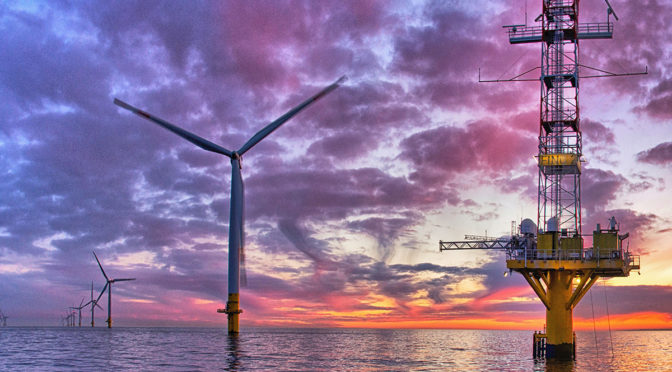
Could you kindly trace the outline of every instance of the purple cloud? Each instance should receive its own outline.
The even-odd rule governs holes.
[[[637,154],[637,160],[639,161],[653,164],[666,165],[672,162],[672,142],[663,142],[648,150],[642,151]]]

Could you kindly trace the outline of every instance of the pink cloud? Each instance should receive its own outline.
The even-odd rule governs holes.
[[[518,131],[511,130],[505,126],[482,120],[470,123],[464,128],[452,126],[445,126],[414,134],[402,141],[402,158],[407,159],[415,165],[417,170],[413,173],[412,177],[422,176],[426,172],[444,174],[444,182],[457,173],[478,172],[487,174],[492,173],[505,172],[516,168],[525,163],[526,158],[532,159],[531,153],[536,146],[534,138]]]

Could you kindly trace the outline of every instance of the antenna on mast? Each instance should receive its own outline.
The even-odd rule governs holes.
[[[609,19],[610,15],[613,15],[616,20],[618,21],[619,19],[617,15],[611,5],[608,0],[605,0],[606,3],[608,7],[607,11],[608,21],[609,23]]]

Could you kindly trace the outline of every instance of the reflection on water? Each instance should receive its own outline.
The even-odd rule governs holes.
[[[576,370],[576,362],[572,361],[561,361],[549,360],[545,361],[544,360],[540,361],[535,361],[534,371],[559,372],[570,372]]]
[[[232,371],[237,371],[241,368],[240,357],[240,342],[239,335],[233,335],[227,334],[228,342],[228,346],[226,350],[227,370]]]
[[[154,371],[177,370],[219,370],[246,371],[291,370],[295,371],[336,370],[374,371],[445,370],[474,371],[488,370],[527,371],[602,371],[667,370],[672,364],[672,331],[613,332],[613,358],[609,333],[597,333],[597,343],[592,332],[577,332],[577,360],[572,362],[533,361],[530,331],[416,330],[326,329],[243,329],[240,335],[231,338],[224,328],[21,328],[0,328],[0,370],[38,370],[42,371],[85,370],[135,370]]]

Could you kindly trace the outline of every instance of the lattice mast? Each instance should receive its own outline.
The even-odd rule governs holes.
[[[578,75],[579,71],[578,12],[578,1],[551,0],[543,2],[542,24],[541,97],[539,139],[539,173],[537,226],[547,231],[562,231],[564,235],[581,235],[580,172],[581,142],[578,102],[579,92]]]

